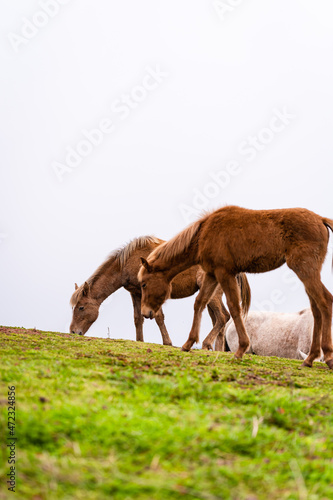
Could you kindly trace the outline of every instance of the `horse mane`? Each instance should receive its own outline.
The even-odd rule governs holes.
[[[70,306],[73,307],[78,303],[82,296],[83,290],[83,285],[82,285],[77,289],[75,290],[71,297],[70,302]]]
[[[123,269],[130,256],[137,250],[152,244],[160,245],[165,241],[153,236],[141,236],[136,238],[135,238],[128,243],[114,250],[107,258],[86,281],[91,286],[100,276],[104,274],[111,264],[115,263],[118,267],[119,272]],[[83,291],[83,283],[73,294],[70,300],[70,305],[73,307],[78,302],[82,295]]]
[[[209,216],[206,213],[203,217],[193,223],[168,241],[161,244],[149,255],[148,260],[149,264],[152,264],[158,259],[172,260],[181,254],[188,250],[194,238],[198,233],[204,220]]]
[[[97,274],[100,268],[109,263],[109,261],[116,261],[118,265],[120,270],[122,270],[129,258],[136,250],[141,249],[146,246],[152,244],[161,245],[165,241],[153,236],[139,236],[141,237],[135,238],[128,243],[112,252],[108,258],[103,265],[98,268],[92,277]]]

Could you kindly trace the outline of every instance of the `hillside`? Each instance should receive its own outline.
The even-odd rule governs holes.
[[[295,499],[324,500],[333,498],[333,422],[332,401],[333,373],[323,363],[315,363],[313,369],[297,370],[301,362],[247,355],[242,362],[235,361],[230,353],[196,351],[184,353],[177,348],[119,340],[99,339],[40,331],[0,327],[1,355],[1,484],[0,497],[41,500],[76,499],[94,500],[113,499],[159,500],[170,499],[197,499],[268,500]],[[16,406],[16,493],[7,490],[4,478],[9,471],[7,442],[9,437],[7,394],[8,386],[15,386]]]

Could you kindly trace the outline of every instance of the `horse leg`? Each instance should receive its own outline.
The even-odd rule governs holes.
[[[226,318],[222,310],[222,292],[220,286],[207,305],[208,311],[212,319],[213,323],[213,328],[203,342],[202,349],[209,349],[213,350],[213,344],[216,339],[215,350],[224,351],[224,330],[226,322]]]
[[[314,324],[313,337],[310,352],[308,356],[301,365],[311,367],[314,360],[320,356],[320,348],[322,348],[324,355],[324,359],[330,369],[333,369],[333,349],[331,332],[332,312],[332,302],[333,298],[331,294],[322,283],[320,275],[321,265],[319,256],[315,262],[312,256],[308,257],[303,255],[293,254],[287,260],[287,264],[297,275],[302,282],[309,297],[314,318]],[[322,259],[324,260],[324,253]]]
[[[331,328],[332,322],[332,304],[333,298],[332,294],[328,291],[324,285],[322,285],[325,297],[325,301],[326,305],[322,314],[322,348],[324,355],[324,360],[330,369],[333,369],[333,355],[332,332]]]
[[[217,339],[220,335],[221,324],[218,324],[218,321],[214,312],[214,308],[211,307],[210,303],[207,304],[207,309],[212,321],[213,327],[212,329],[203,342],[202,347],[203,350],[213,350],[213,345],[215,338]],[[219,339],[219,349],[216,348],[215,350],[223,350],[220,346],[221,344],[221,340]],[[223,342],[223,336],[222,338],[222,344]]]
[[[158,312],[155,315],[155,320],[160,330],[162,336],[163,344],[163,345],[167,345],[172,346],[172,342],[167,331],[164,320],[164,314],[162,310],[162,308],[160,308]]]
[[[242,316],[242,310],[240,304],[240,296],[239,287],[235,276],[227,273],[222,269],[215,270],[215,275],[223,290],[226,296],[228,307],[237,331],[239,340],[239,347],[235,354],[235,358],[241,359],[244,353],[246,352],[250,345],[250,340],[246,331]]]
[[[230,316],[229,312],[225,307],[222,301],[221,303],[222,309],[222,313],[224,316],[224,323],[223,328],[218,335],[216,339],[215,348],[216,351],[220,350],[221,351],[226,352],[226,338],[225,334],[226,326],[229,320],[230,320]]]
[[[308,355],[304,360],[301,366],[308,367],[312,367],[313,361],[320,355],[322,328],[322,317],[321,312],[313,298],[307,292],[310,302],[312,312],[314,319],[314,325],[311,346],[310,351]]]
[[[140,295],[136,295],[131,293],[132,303],[133,301],[134,315],[134,320],[136,331],[136,341],[144,341],[143,334],[143,326],[144,318],[141,313],[141,297]]]
[[[226,322],[224,319],[220,320],[218,325],[216,320],[215,315],[209,303],[208,302],[207,308],[213,323],[213,328],[206,338],[204,339],[202,349],[209,349],[213,350],[213,344],[215,339],[215,351],[224,351],[225,349],[224,327]]]
[[[223,351],[224,349],[224,339],[222,331],[219,331],[215,342],[215,350],[218,351]],[[213,330],[216,323],[216,319],[215,314],[208,302],[207,307],[207,309],[213,324]],[[203,344],[203,349],[205,348],[204,345],[209,335],[208,335],[204,341]],[[210,347],[213,351],[212,347],[212,344],[210,344]]]
[[[181,349],[184,351],[190,351],[190,350],[194,343],[199,341],[199,335],[202,313],[205,308],[215,289],[217,285],[217,281],[213,275],[206,274],[204,278],[203,282],[198,295],[196,298],[194,306],[194,314],[192,326],[188,339]]]
[[[316,280],[307,280],[303,282],[310,299],[315,324],[313,333],[313,337],[309,355],[303,363],[304,366],[312,366],[313,361],[320,356],[320,347],[322,348],[324,355],[324,361],[326,362],[330,369],[333,369],[333,350],[331,330],[332,314],[332,302],[333,298],[331,294],[322,283],[319,275]],[[312,306],[311,298],[316,303],[315,310]],[[318,308],[321,314],[321,318],[320,320],[317,310]]]

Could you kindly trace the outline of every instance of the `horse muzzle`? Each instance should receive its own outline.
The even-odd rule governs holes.
[[[154,313],[151,309],[145,308],[141,310],[141,314],[147,319],[153,319],[154,317]]]
[[[81,331],[70,330],[70,333],[75,334],[77,334],[82,336],[85,334]]]

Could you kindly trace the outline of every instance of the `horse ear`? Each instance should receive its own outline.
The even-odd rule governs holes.
[[[90,287],[88,283],[86,281],[83,286],[83,295],[88,295],[89,291],[90,291]]]
[[[145,258],[141,257],[141,261],[142,265],[148,272],[152,272],[152,267]]]
[[[79,288],[76,282],[75,284],[75,290],[77,290]]]

